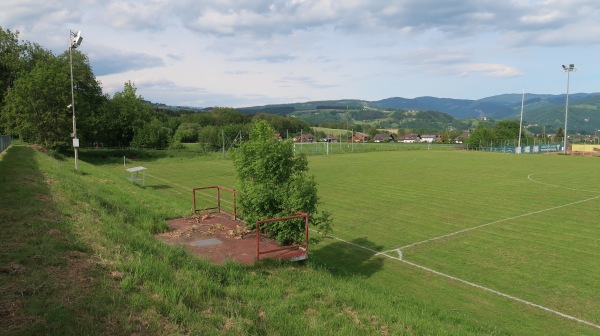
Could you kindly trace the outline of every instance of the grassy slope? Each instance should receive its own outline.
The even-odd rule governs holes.
[[[476,320],[466,315],[447,311],[444,306],[420,300],[419,296],[408,293],[399,296],[395,291],[364,280],[364,274],[349,274],[331,270],[316,262],[305,266],[271,263],[249,266],[234,265],[215,266],[189,256],[183,249],[169,247],[154,239],[151,233],[164,229],[164,219],[189,213],[189,197],[163,186],[142,188],[130,185],[116,166],[93,166],[81,161],[79,173],[74,173],[71,160],[61,161],[25,147],[14,146],[1,156],[0,218],[3,232],[0,251],[1,321],[0,329],[7,334],[229,334],[267,334],[272,335],[325,334],[509,334],[501,325]],[[366,273],[371,266],[367,263],[362,269]],[[353,251],[352,258],[362,257]]]

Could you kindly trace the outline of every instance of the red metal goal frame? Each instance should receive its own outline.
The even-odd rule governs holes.
[[[304,249],[306,254],[308,253],[309,231],[308,224],[309,226],[309,214],[300,212],[298,211],[294,211],[297,215],[285,217],[260,220],[256,222],[256,261],[260,260],[260,255],[276,252],[288,250],[295,250],[300,248]],[[304,217],[305,227],[305,241],[297,245],[293,245],[270,250],[262,251],[260,249],[260,225],[262,224],[280,221],[295,219],[299,219]]]
[[[208,186],[206,187],[192,188],[193,194],[193,214],[196,215],[200,212],[210,210],[216,210],[220,213],[227,213],[233,216],[233,219],[236,220],[237,218],[237,208],[236,204],[237,204],[236,200],[237,194],[236,190],[220,186]],[[217,189],[217,207],[209,207],[198,209],[198,204],[196,194],[196,190],[205,190],[208,189]],[[233,213],[226,210],[221,207],[221,190],[224,190],[233,194]]]

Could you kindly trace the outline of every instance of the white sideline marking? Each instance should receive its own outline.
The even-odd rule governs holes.
[[[168,183],[184,189],[190,191],[193,189],[175,183],[162,178],[160,178],[156,176],[150,174],[146,174],[146,175],[151,177]]]
[[[565,189],[567,190],[578,191],[596,193],[600,193],[600,191],[596,190],[595,191],[591,190],[578,189],[566,187],[538,181],[532,178],[533,175],[542,174],[540,173],[531,173],[533,174],[529,174],[527,178],[531,181],[537,183],[552,187]]]
[[[569,315],[529,301],[507,294],[468,281],[446,274],[406,260],[400,260],[400,261],[423,270],[457,281],[482,290],[487,291],[512,300],[540,309],[583,324],[600,329],[600,325]]]
[[[184,189],[188,191],[192,191],[193,188],[186,187],[173,182],[167,180],[162,178],[160,178],[150,174],[146,174],[146,176],[150,176],[151,177],[165,182],[176,186]],[[198,192],[198,193],[208,197],[215,198],[217,198],[215,196],[202,192]],[[226,200],[222,199],[221,201],[226,203],[233,204],[233,202]]]
[[[319,231],[313,229],[309,229],[309,230],[320,234],[326,237],[331,238],[362,249],[375,253],[376,255],[380,253],[379,252],[373,249],[354,243],[337,237],[327,234],[325,234]],[[395,259],[395,258],[388,255],[385,256],[389,258]]]
[[[472,282],[455,277],[412,262],[402,259],[401,252],[398,248],[397,252],[400,254],[400,258],[388,255],[387,252],[378,252],[370,248],[330,235],[324,235],[330,238],[343,242],[362,249],[370,251],[375,253],[375,256],[379,255],[384,256],[390,259],[396,260],[417,268],[452,280],[457,281],[476,288],[522,303],[557,315],[592,327],[600,329],[600,325],[584,320],[538,304],[507,294],[501,292]],[[320,233],[319,231],[313,230],[312,231]],[[394,249],[389,251],[395,251]]]
[[[379,252],[379,254],[383,254],[395,251],[399,252],[404,249],[415,246],[425,243],[449,237],[491,225],[520,218],[529,216],[549,211],[558,209],[577,204],[582,203],[600,198],[600,196],[596,196],[594,197],[549,208],[527,213],[503,219],[487,223],[473,227],[461,230],[447,234],[436,237],[431,238],[421,241],[413,243],[397,248],[389,250],[383,252]]]

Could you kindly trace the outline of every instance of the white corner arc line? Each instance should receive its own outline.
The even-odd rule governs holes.
[[[600,195],[590,198],[561,205],[549,208],[527,213],[491,222],[447,234],[436,237],[431,238],[413,243],[397,248],[391,249],[383,252],[379,252],[379,254],[382,254],[395,251],[400,250],[419,245],[429,242],[449,237],[491,225],[520,218],[529,216],[545,212],[562,208],[573,205],[590,201],[596,199],[600,198]]]
[[[533,175],[542,174],[540,173],[531,173],[533,174],[529,174],[527,178],[531,181],[537,183],[548,186],[558,188],[575,191],[587,192],[594,193],[600,193],[600,191],[596,190],[588,190],[572,188],[561,186],[539,181],[532,178]]]

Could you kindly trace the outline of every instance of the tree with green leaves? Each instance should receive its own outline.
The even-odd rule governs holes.
[[[149,122],[144,124],[140,127],[136,127],[134,130],[134,136],[129,146],[136,148],[157,149],[168,149],[171,137],[171,130],[163,125],[158,119],[154,118]]]
[[[0,108],[0,123],[4,132],[10,133],[26,141],[38,143],[46,147],[57,149],[69,147],[73,130],[72,112],[68,107],[71,101],[70,60],[68,51],[57,57],[47,50],[36,44],[25,42],[20,44],[16,41],[18,34],[3,30],[0,37],[0,46],[4,52],[0,58],[0,66],[3,70],[0,76],[0,89],[5,90]],[[78,133],[85,143],[86,123],[78,123],[97,110],[102,103],[103,98],[100,86],[96,80],[86,56],[73,50],[73,84],[78,125]]]
[[[311,226],[321,232],[329,232],[331,223],[329,213],[325,212],[319,213],[318,208],[317,184],[313,176],[308,175],[308,162],[305,154],[295,154],[292,141],[279,141],[274,137],[275,129],[262,119],[254,123],[250,133],[250,139],[242,144],[234,154],[233,162],[237,173],[240,211],[242,216],[249,225],[253,225],[256,221],[269,218],[290,216],[291,211],[299,211],[309,213]],[[268,227],[268,235],[282,244],[286,244],[303,241],[303,221],[297,220],[271,223]]]
[[[470,135],[468,139],[465,140],[465,142],[468,146],[472,148],[486,147],[491,146],[494,139],[492,128],[485,124],[479,124],[473,131]]]
[[[123,90],[115,93],[105,104],[102,109],[103,113],[97,116],[94,122],[94,127],[97,131],[99,144],[103,146],[111,146],[126,147],[130,146],[136,132],[136,130],[141,131],[146,123],[150,122],[156,116],[153,107],[145,101],[142,96],[137,95],[137,89],[134,84],[129,81],[124,84]],[[138,145],[140,143],[138,138]]]
[[[12,32],[9,30],[3,30],[0,26],[0,109],[2,108],[5,94],[10,87],[12,87],[21,69],[22,59],[22,47],[18,41],[18,32]]]
[[[502,141],[518,139],[519,135],[519,131],[520,125],[519,121],[513,120],[502,120],[494,123],[493,130],[494,136],[496,141]]]
[[[5,131],[18,136],[25,141],[37,143],[49,148],[59,148],[67,146],[72,132],[72,120],[70,111],[67,107],[70,101],[70,82],[69,73],[64,73],[64,65],[58,58],[50,58],[45,62],[37,64],[30,72],[22,74],[15,80],[12,88],[7,91],[1,117]]]

